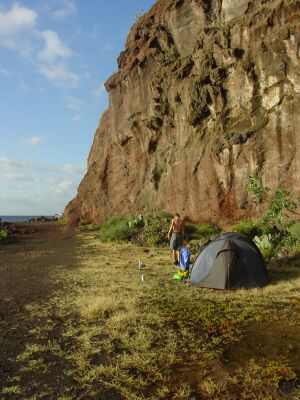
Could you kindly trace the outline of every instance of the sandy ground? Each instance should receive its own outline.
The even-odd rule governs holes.
[[[0,389],[12,384],[10,380],[19,367],[16,363],[16,357],[24,351],[26,343],[30,340],[30,332],[38,327],[41,321],[33,318],[28,305],[32,304],[41,305],[48,301],[56,290],[63,289],[64,282],[51,279],[56,270],[64,268],[74,268],[75,263],[76,239],[74,234],[65,232],[59,225],[50,223],[32,224],[27,224],[18,224],[19,234],[12,243],[0,246],[0,355]],[[52,330],[48,340],[59,333],[59,326],[62,322],[54,316],[52,323],[57,324],[57,329]],[[48,379],[52,380],[57,378],[56,366],[54,362],[52,372],[49,370]],[[22,383],[31,378],[24,372],[18,375]],[[20,398],[15,394],[8,398]]]

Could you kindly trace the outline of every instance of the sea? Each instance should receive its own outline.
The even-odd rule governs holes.
[[[34,218],[38,217],[38,215],[29,215],[23,216],[25,215],[19,216],[21,215],[16,216],[10,215],[0,215],[2,222],[26,222],[31,219]],[[44,217],[50,218],[54,216],[52,216],[47,215]]]

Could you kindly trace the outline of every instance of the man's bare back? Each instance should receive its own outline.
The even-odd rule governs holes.
[[[181,219],[174,218],[172,221],[173,231],[173,232],[178,233],[179,233],[183,234],[183,223]]]

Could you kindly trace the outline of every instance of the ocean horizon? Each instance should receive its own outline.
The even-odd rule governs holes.
[[[0,218],[2,222],[26,222],[31,219],[34,218],[41,216],[42,215],[0,215]],[[43,215],[44,217],[49,218],[53,217],[53,215]]]

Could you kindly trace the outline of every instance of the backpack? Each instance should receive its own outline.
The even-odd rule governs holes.
[[[190,252],[188,248],[184,247],[181,249],[180,256],[180,270],[189,270],[190,264]]]

